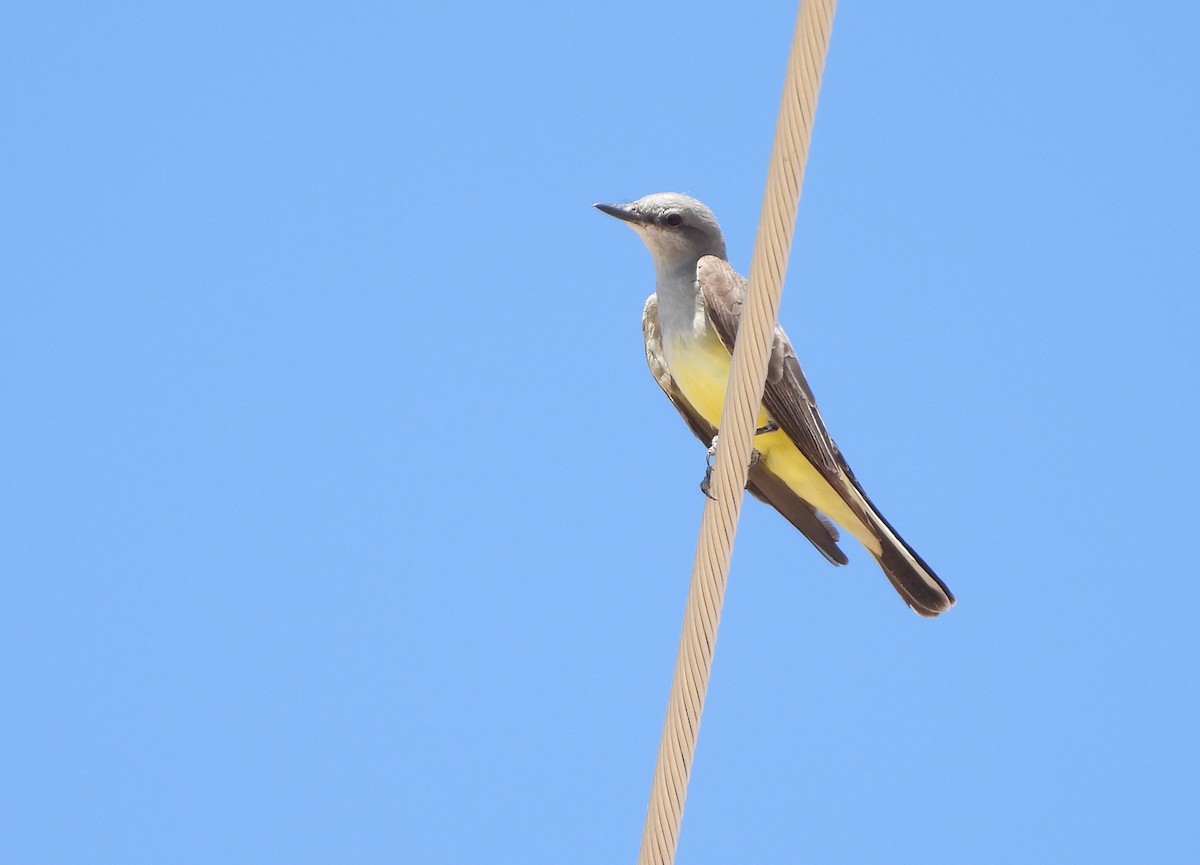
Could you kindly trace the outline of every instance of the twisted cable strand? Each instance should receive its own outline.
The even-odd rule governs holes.
[[[836,0],[802,0],[792,43],[747,290],[720,425],[720,436],[710,488],[714,495],[705,505],[684,618],[679,649],[653,781],[639,857],[639,865],[673,865],[686,794],[712,661],[734,539],[747,479],[753,437],[794,229],[820,83],[828,48]]]

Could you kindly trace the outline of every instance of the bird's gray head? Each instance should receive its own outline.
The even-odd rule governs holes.
[[[724,259],[726,255],[725,243],[719,226],[711,210],[701,202],[689,196],[678,193],[655,193],[624,205],[596,204],[596,208],[627,223],[636,231],[650,251],[659,269],[692,265],[703,255],[712,255]]]

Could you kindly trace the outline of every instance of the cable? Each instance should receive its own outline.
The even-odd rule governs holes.
[[[754,431],[764,388],[768,358],[793,235],[819,89],[837,0],[802,0],[788,63],[747,290],[719,429],[720,433],[710,490],[713,496],[705,505],[685,612],[679,650],[651,789],[638,865],[670,865],[674,862],[684,804],[710,672],[736,528],[747,478]]]

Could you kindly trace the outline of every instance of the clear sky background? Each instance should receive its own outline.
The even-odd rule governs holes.
[[[15,3],[0,14],[0,376],[3,413],[0,615],[0,859],[15,863],[615,863],[635,860],[702,505],[703,452],[645,371],[638,318],[654,275],[636,235],[590,206],[672,189],[713,206],[739,270],[748,268],[795,6],[792,2],[580,4],[230,3]],[[1200,13],[1193,3],[844,3],[836,20],[782,314],[839,446],[881,509],[959,595],[958,607],[934,622],[908,612],[862,548],[835,570],[768,507],[745,508],[679,852],[679,863],[1194,863],[1200,855],[1200,728],[1197,543],[1200,221]]]

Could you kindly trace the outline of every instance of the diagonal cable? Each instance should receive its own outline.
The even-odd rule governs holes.
[[[749,279],[719,430],[720,436],[710,489],[714,497],[706,502],[686,606],[677,662],[672,682],[639,855],[639,865],[670,865],[674,862],[683,810],[709,677],[738,518],[747,479],[753,438],[795,223],[821,78],[827,53],[836,0],[803,0],[797,17]]]

